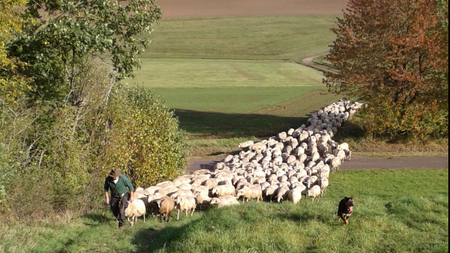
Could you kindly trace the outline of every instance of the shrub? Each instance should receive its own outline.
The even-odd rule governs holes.
[[[170,180],[179,175],[187,166],[186,142],[185,133],[178,128],[178,119],[174,115],[151,90],[141,87],[130,87],[122,90],[117,90],[111,98],[111,102],[108,109],[110,114],[111,132],[106,151],[108,159],[107,163],[108,167],[119,168],[123,173],[127,175],[134,185],[141,186],[149,186],[154,184],[159,181]]]

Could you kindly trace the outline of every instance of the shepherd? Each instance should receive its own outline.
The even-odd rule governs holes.
[[[131,183],[128,178],[124,175],[117,169],[112,169],[108,176],[105,180],[104,188],[105,196],[105,205],[109,204],[111,209],[119,224],[118,225],[119,230],[123,230],[125,223],[125,210],[128,205],[128,201],[133,203],[133,187]],[[111,191],[111,201],[108,195],[108,191]]]

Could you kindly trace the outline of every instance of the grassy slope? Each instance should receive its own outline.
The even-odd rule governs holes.
[[[137,72],[137,78],[129,82],[152,88],[167,101],[167,105],[174,109],[180,120],[180,126],[189,133],[191,137],[204,136],[269,136],[273,133],[286,130],[291,127],[298,127],[305,122],[308,114],[336,100],[338,96],[327,93],[323,85],[321,73],[293,62],[309,54],[326,51],[334,36],[328,29],[334,25],[335,16],[284,16],[280,17],[218,18],[162,20],[151,36],[152,44],[149,51],[142,55],[143,68]]]
[[[336,16],[266,16],[262,17],[245,17],[184,19],[162,20],[159,25],[155,26],[154,31],[151,36],[152,43],[148,51],[143,54],[141,58],[156,58],[219,59],[264,60],[298,61],[307,56],[326,51],[335,37],[330,28],[335,26]]]
[[[88,214],[80,218],[74,218],[67,215],[55,224],[49,222],[42,225],[38,223],[26,226],[16,225],[4,225],[0,231],[0,251],[5,252],[448,252],[448,170],[367,170],[363,171],[340,171],[331,175],[330,185],[322,199],[314,201],[303,199],[296,205],[289,202],[273,203],[252,201],[235,207],[219,209],[213,208],[203,211],[197,210],[192,217],[186,217],[181,213],[179,221],[174,220],[167,224],[162,224],[156,219],[148,218],[145,224],[141,218],[133,228],[127,226],[124,231],[118,231],[112,214],[108,212],[106,218],[102,219],[99,211]],[[356,202],[353,214],[347,227],[342,223],[337,223],[335,214],[339,200],[345,196],[353,196]]]

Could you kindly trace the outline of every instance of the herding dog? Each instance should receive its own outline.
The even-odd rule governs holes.
[[[338,214],[339,218],[338,222],[339,221],[342,219],[344,221],[344,225],[347,225],[349,217],[353,212],[354,201],[352,197],[344,197],[339,203],[337,216]]]

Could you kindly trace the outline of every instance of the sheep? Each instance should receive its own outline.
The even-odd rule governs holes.
[[[215,164],[213,173],[203,169],[192,174],[196,175],[187,178],[194,187],[193,192],[195,193],[199,183],[208,186],[212,193],[220,198],[221,195],[232,195],[242,197],[246,187],[251,187],[251,184],[258,184],[265,197],[269,197],[270,202],[277,195],[279,201],[287,198],[286,195],[278,196],[278,191],[282,188],[288,187],[292,190],[300,191],[305,195],[309,192],[310,196],[315,185],[321,186],[322,194],[327,184],[330,170],[335,172],[343,162],[351,159],[351,153],[347,143],[336,144],[332,139],[338,128],[342,123],[354,114],[355,110],[359,109],[364,105],[340,100],[337,102],[325,107],[321,110],[312,114],[307,123],[296,129],[291,128],[286,132],[282,132],[265,140],[255,143],[251,141],[238,144],[242,150],[237,154],[228,156],[221,162]],[[209,175],[217,181],[217,185],[199,179],[197,175],[202,176]],[[225,184],[236,187],[233,191],[230,186],[230,192],[225,193],[219,188],[226,188]],[[195,194],[209,199],[208,191],[205,191],[201,194]],[[168,182],[162,185],[168,186]],[[274,194],[274,188],[278,189]]]
[[[309,133],[306,131],[302,131],[298,137],[299,141],[299,142],[303,142],[306,141],[309,136]]]
[[[142,190],[136,191],[133,193],[133,197],[136,199],[138,199],[146,197],[146,196],[150,194],[143,189]]]
[[[207,189],[212,189],[216,187],[217,187],[218,183],[218,180],[215,178],[210,178],[204,182],[203,185],[207,187],[209,188]]]
[[[324,154],[328,153],[328,147],[326,143],[327,142],[320,142],[318,146],[317,147],[319,153],[323,158]]]
[[[231,195],[224,195],[217,198],[212,198],[210,203],[213,205],[217,205],[218,209],[219,208],[226,206],[235,205],[239,205],[239,202],[236,197],[235,197]]]
[[[335,156],[339,158],[341,161],[342,164],[345,160],[346,156],[346,155],[344,151],[343,150],[339,150],[339,152],[338,150]]]
[[[195,197],[196,203],[199,207],[201,209],[206,206],[209,205],[210,205],[211,199],[210,197],[202,195],[200,192],[198,192],[194,195]]]
[[[238,182],[236,185],[235,190],[237,191],[245,187],[248,187],[252,185],[252,184],[245,180],[245,181]]]
[[[173,199],[169,197],[165,196],[160,199],[156,201],[158,209],[158,213],[160,214],[160,221],[162,224],[163,218],[164,215],[164,220],[169,223],[171,214],[172,213],[175,206],[175,203]]]
[[[238,147],[242,149],[247,149],[251,146],[255,144],[254,143],[253,141],[246,141],[244,142],[240,143],[239,142]]]
[[[157,192],[163,195],[169,195],[177,191],[178,191],[178,187],[177,187],[173,185],[170,186],[161,188],[157,191]]]
[[[291,189],[296,188],[298,188],[301,192],[301,194],[306,196],[308,192],[308,188],[304,185],[303,184],[299,184],[297,185]]]
[[[241,188],[243,189],[238,190],[236,198],[242,197],[243,203],[244,203],[245,199],[247,202],[251,199],[257,198],[257,202],[259,202],[259,200],[262,200],[262,191],[260,185],[250,185],[252,186]]]
[[[288,187],[292,186],[291,185],[291,183],[287,181],[283,182],[280,182],[279,184],[280,186],[284,185]]]
[[[140,199],[136,199],[132,202],[128,201],[128,205],[126,209],[125,210],[125,215],[128,219],[128,220],[131,224],[132,227],[137,220],[137,217],[143,216],[144,217],[144,221],[145,223],[146,206],[144,202]],[[131,216],[131,222],[129,219]]]
[[[341,160],[337,157],[332,158],[334,159],[328,160],[329,163],[328,164],[330,167],[333,173],[334,173],[337,169],[338,171],[341,164]]]
[[[336,145],[333,151],[335,152],[333,152],[336,156],[336,154],[338,151],[346,149],[349,150],[349,146],[348,143],[344,143],[346,142],[342,143],[338,145]]]
[[[270,183],[266,181],[265,182],[261,182],[260,185],[262,191],[263,191],[268,187],[270,186]]]
[[[289,179],[289,183],[290,181],[291,185],[297,182],[298,182],[298,178],[296,176],[291,176]]]
[[[350,161],[351,161],[352,152],[350,150],[346,149],[343,150],[345,154],[345,160]]]
[[[264,196],[271,202],[274,194],[276,190],[279,186],[280,185],[275,184],[271,184],[270,186],[266,188],[264,192]]]
[[[211,171],[207,169],[199,169],[201,170],[197,170],[192,173],[192,175],[196,176],[205,175],[210,175],[211,173]]]
[[[212,189],[212,194],[216,194],[219,197],[225,195],[229,195],[236,196],[236,192],[235,188],[231,185],[218,185],[217,187]]]
[[[193,189],[194,196],[196,193],[200,193],[203,196],[209,196],[209,190],[207,186],[199,186]]]
[[[156,186],[149,186],[151,187],[145,188],[145,190],[148,194],[149,192],[149,195],[153,194],[158,191],[160,187]]]
[[[323,193],[327,187],[328,187],[329,183],[327,178],[322,178],[317,182],[319,182],[318,186],[319,184],[321,191],[321,197],[323,197]]]
[[[307,170],[305,170],[304,168],[300,170],[295,174],[293,175],[299,179],[302,177],[307,175]]]
[[[191,181],[192,175],[182,175],[184,176],[180,176],[176,178],[172,181],[175,186],[179,186],[183,184],[189,184]]]
[[[307,187],[308,189],[317,182],[318,178],[317,176],[310,176],[307,180]]]
[[[310,189],[308,191],[308,196],[314,200],[317,196],[321,195],[321,189],[319,185],[315,185]]]
[[[326,165],[325,167],[320,170],[319,171],[317,174],[318,177],[321,178],[328,178],[329,176],[330,169],[329,165]]]
[[[182,196],[193,196],[193,194],[191,190],[190,190],[181,189],[177,191],[168,195],[169,196],[175,200]]]
[[[172,186],[174,186],[173,182],[171,181],[165,181],[158,183],[155,185],[161,188]]]
[[[193,177],[191,183],[190,183],[194,188],[198,186],[203,185],[205,181],[208,181],[206,180],[210,179],[210,175],[201,175]]]
[[[295,204],[297,204],[300,200],[302,196],[302,190],[299,188],[294,188],[292,189],[287,191],[287,199]]]
[[[314,163],[315,162],[321,157],[319,152],[313,151],[311,154],[311,159]]]
[[[192,185],[188,183],[185,183],[178,186],[179,191],[180,190],[192,190],[193,188],[193,186]]]
[[[194,197],[190,196],[181,196],[177,199],[176,203],[177,213],[177,220],[179,220],[179,217],[180,211],[184,211],[186,212],[186,216],[188,216],[189,210],[192,217],[194,210],[195,212],[196,204],[196,200]]]
[[[286,193],[289,189],[289,187],[285,185],[283,185],[279,187],[274,194],[275,195],[276,193],[277,201],[278,202],[279,202],[284,199],[286,199]]]

